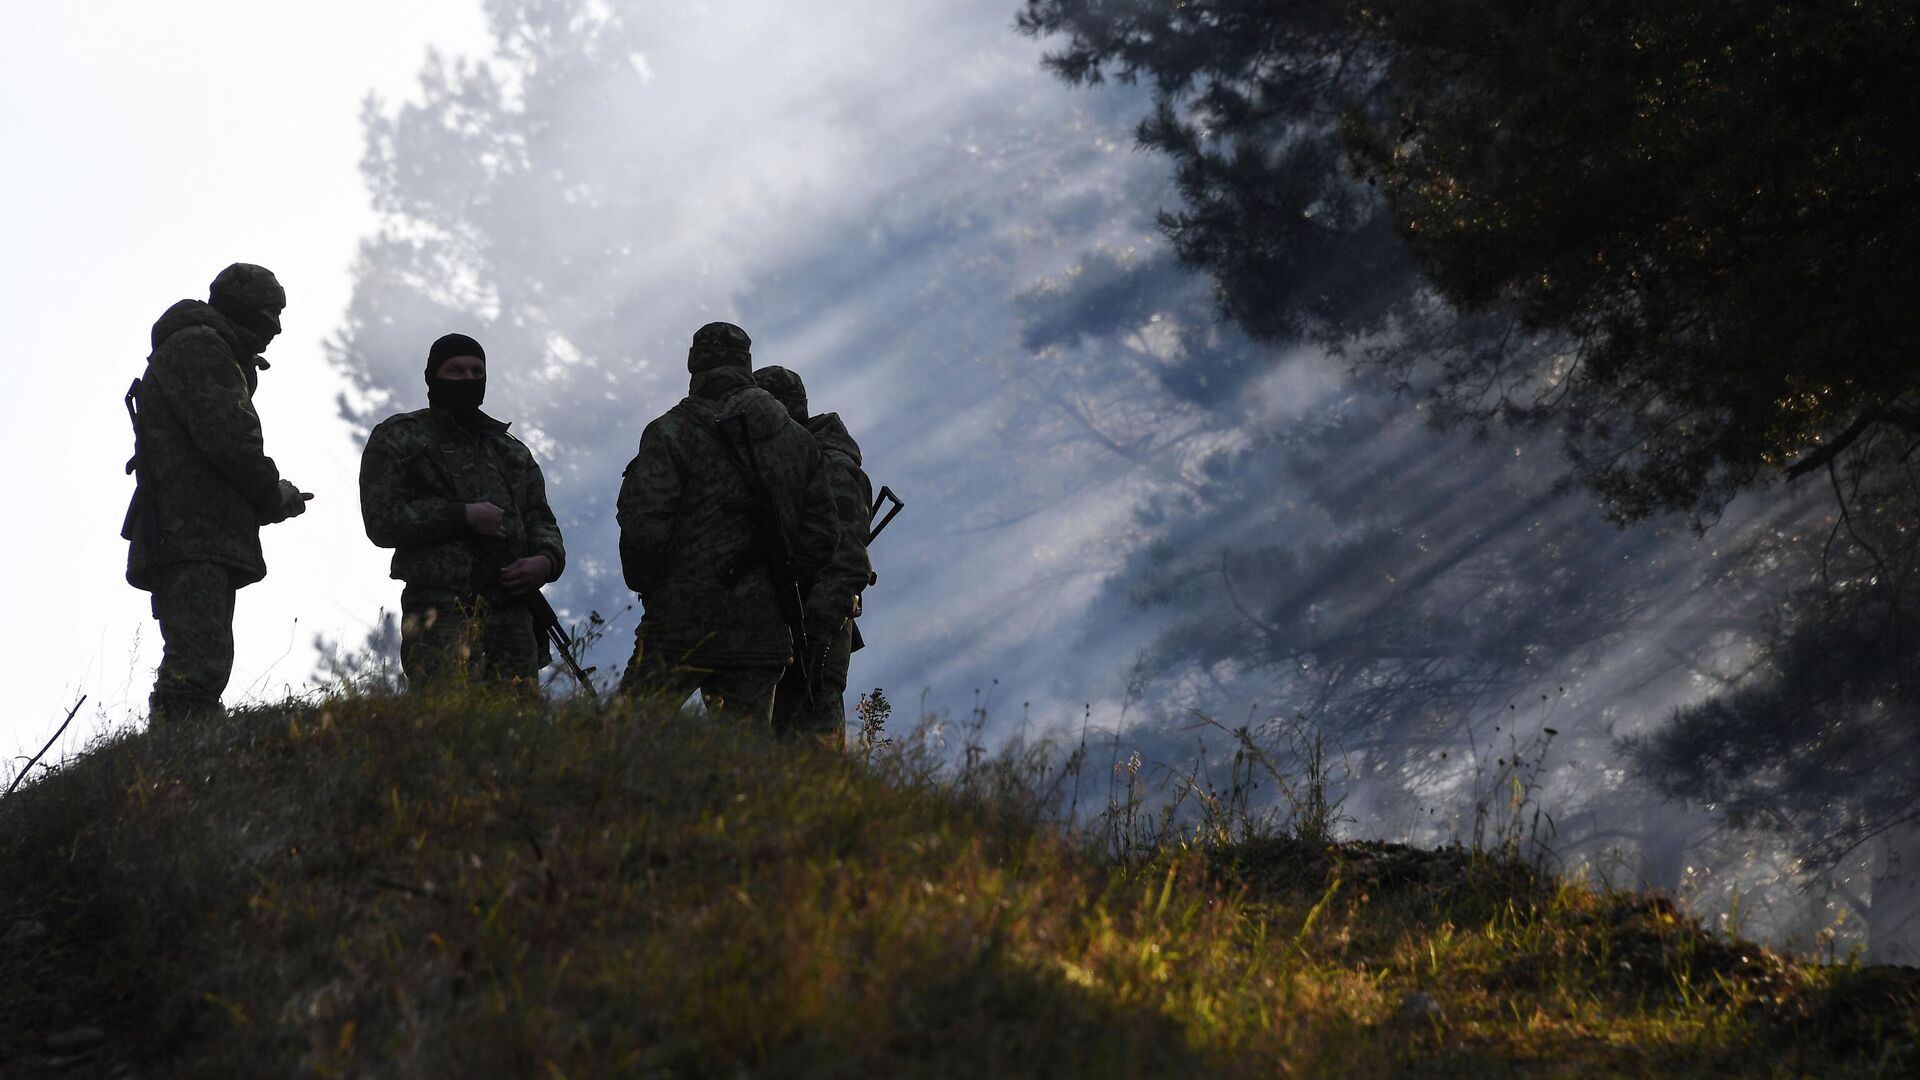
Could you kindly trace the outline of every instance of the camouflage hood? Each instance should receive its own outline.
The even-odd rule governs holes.
[[[810,416],[803,424],[821,451],[824,469],[829,475],[840,533],[831,561],[819,574],[807,599],[810,620],[817,625],[837,627],[858,612],[859,597],[872,580],[872,569],[866,549],[872,498],[871,482],[861,467],[861,450],[836,412]],[[829,683],[844,686],[852,639],[834,631],[825,671]]]
[[[259,418],[251,402],[259,360],[246,355],[233,323],[205,302],[188,299],[172,304],[151,329],[153,348],[140,382],[139,478],[121,534],[130,541],[128,581],[139,588],[152,589],[157,568],[183,562],[217,563],[231,569],[236,586],[258,581],[266,572],[259,536],[260,525],[283,519],[278,467],[264,452]]]
[[[241,355],[238,337],[231,322],[205,301],[183,299],[170,306],[154,325],[151,334],[151,345],[156,352],[168,338],[184,330],[204,326],[214,330],[233,351],[237,358]]]
[[[736,416],[744,416],[749,439],[761,444],[780,434],[791,421],[787,410],[767,392],[754,385],[750,374],[745,368],[729,367],[694,374],[691,380],[690,395],[679,404],[678,408],[707,423],[729,422],[729,432],[738,431],[731,424]]]
[[[856,468],[862,464],[860,448],[836,412],[809,417],[804,425],[815,438],[823,452],[847,457]]]

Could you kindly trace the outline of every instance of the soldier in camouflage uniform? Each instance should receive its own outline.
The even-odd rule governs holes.
[[[238,262],[221,271],[211,284],[209,302],[185,299],[172,305],[151,328],[152,353],[137,389],[139,412],[136,458],[138,485],[122,529],[130,547],[126,577],[130,584],[149,592],[165,646],[149,704],[152,723],[218,713],[234,660],[233,617],[236,591],[266,576],[259,528],[303,513],[308,496],[281,477],[273,460],[264,453],[261,423],[252,402],[260,371],[270,366],[259,355],[279,332],[286,294],[270,270]]]
[[[838,533],[829,481],[816,443],[773,398],[752,383],[749,336],[731,323],[710,323],[695,333],[689,353],[690,395],[647,426],[624,476],[617,507],[623,573],[645,608],[621,691],[630,697],[653,692],[680,699],[697,686],[709,710],[769,722],[776,684],[794,655],[793,638],[780,612],[775,583],[756,547],[743,434],[752,444],[751,460],[773,496],[794,567],[802,576],[816,574],[833,556]]]
[[[425,371],[430,407],[386,418],[369,433],[360,468],[360,498],[366,534],[377,546],[394,549],[390,576],[403,582],[401,663],[411,690],[442,679],[500,683],[530,689],[551,656],[524,600],[564,570],[565,553],[558,524],[547,500],[542,473],[525,445],[508,433],[508,426],[479,410],[485,396],[486,355],[478,342],[464,334],[448,334],[432,343]]]
[[[810,701],[796,684],[798,668],[790,668],[776,695],[774,729],[810,735],[835,748],[844,747],[845,729],[844,697],[853,647],[853,619],[860,614],[863,590],[874,580],[867,550],[872,484],[861,466],[861,451],[836,412],[809,416],[806,389],[798,374],[781,366],[768,366],[754,371],[755,382],[785,407],[792,419],[806,428],[819,446],[833,492],[840,530],[834,557],[809,585],[807,599],[810,642],[819,652],[814,668],[818,685]]]

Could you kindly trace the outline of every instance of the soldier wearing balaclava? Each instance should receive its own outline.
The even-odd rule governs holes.
[[[487,357],[481,343],[466,334],[449,333],[432,342],[424,367],[428,407],[386,418],[370,432],[360,464],[360,500],[366,534],[377,546],[393,549],[390,576],[403,582],[401,662],[411,691],[442,684],[496,683],[531,689],[551,657],[527,603],[540,586],[559,577],[566,563],[561,534],[545,493],[543,475],[527,447],[509,433],[509,425],[481,411],[487,392]]]
[[[260,355],[279,332],[287,295],[275,276],[262,266],[235,262],[212,281],[207,302],[187,298],[172,305],[153,326],[147,368],[128,397],[137,411],[134,468],[139,481],[122,530],[130,544],[127,581],[152,594],[151,609],[161,631],[163,651],[149,703],[151,724],[219,714],[234,660],[233,616],[237,590],[266,576],[259,528],[302,514],[310,496],[282,478],[273,459],[266,455],[260,419],[252,400],[260,372],[270,366]]]

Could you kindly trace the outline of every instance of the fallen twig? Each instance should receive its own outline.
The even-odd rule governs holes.
[[[451,904],[451,898],[438,890],[430,888],[424,888],[382,877],[372,877],[369,882],[377,887],[400,892],[444,904]]]

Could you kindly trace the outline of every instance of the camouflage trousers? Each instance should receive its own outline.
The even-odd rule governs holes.
[[[775,734],[813,739],[827,749],[842,750],[845,746],[845,731],[844,684],[836,685],[824,677],[809,700],[797,666],[789,666],[775,693],[772,724]]]
[[[785,667],[779,666],[751,665],[712,668],[693,666],[666,650],[649,650],[645,641],[639,639],[621,680],[619,694],[631,700],[653,695],[679,702],[697,688],[709,713],[733,717],[765,725],[771,722],[776,689]]]
[[[846,717],[844,703],[851,650],[851,621],[847,621],[825,651],[816,677],[817,685],[810,699],[798,665],[789,665],[781,679],[774,698],[772,724],[774,732],[779,735],[812,738],[829,749],[844,750]]]
[[[231,676],[235,649],[232,625],[235,607],[236,588],[226,565],[208,562],[179,562],[158,567],[154,570],[151,609],[163,639],[163,652],[149,704],[150,722],[162,722],[222,711],[221,698]]]
[[[543,642],[536,632],[531,614],[525,606],[491,604],[484,596],[473,601],[403,602],[401,629],[401,663],[410,690],[419,690],[441,681],[457,681],[469,684],[499,684],[537,686],[538,672],[548,661]]]

